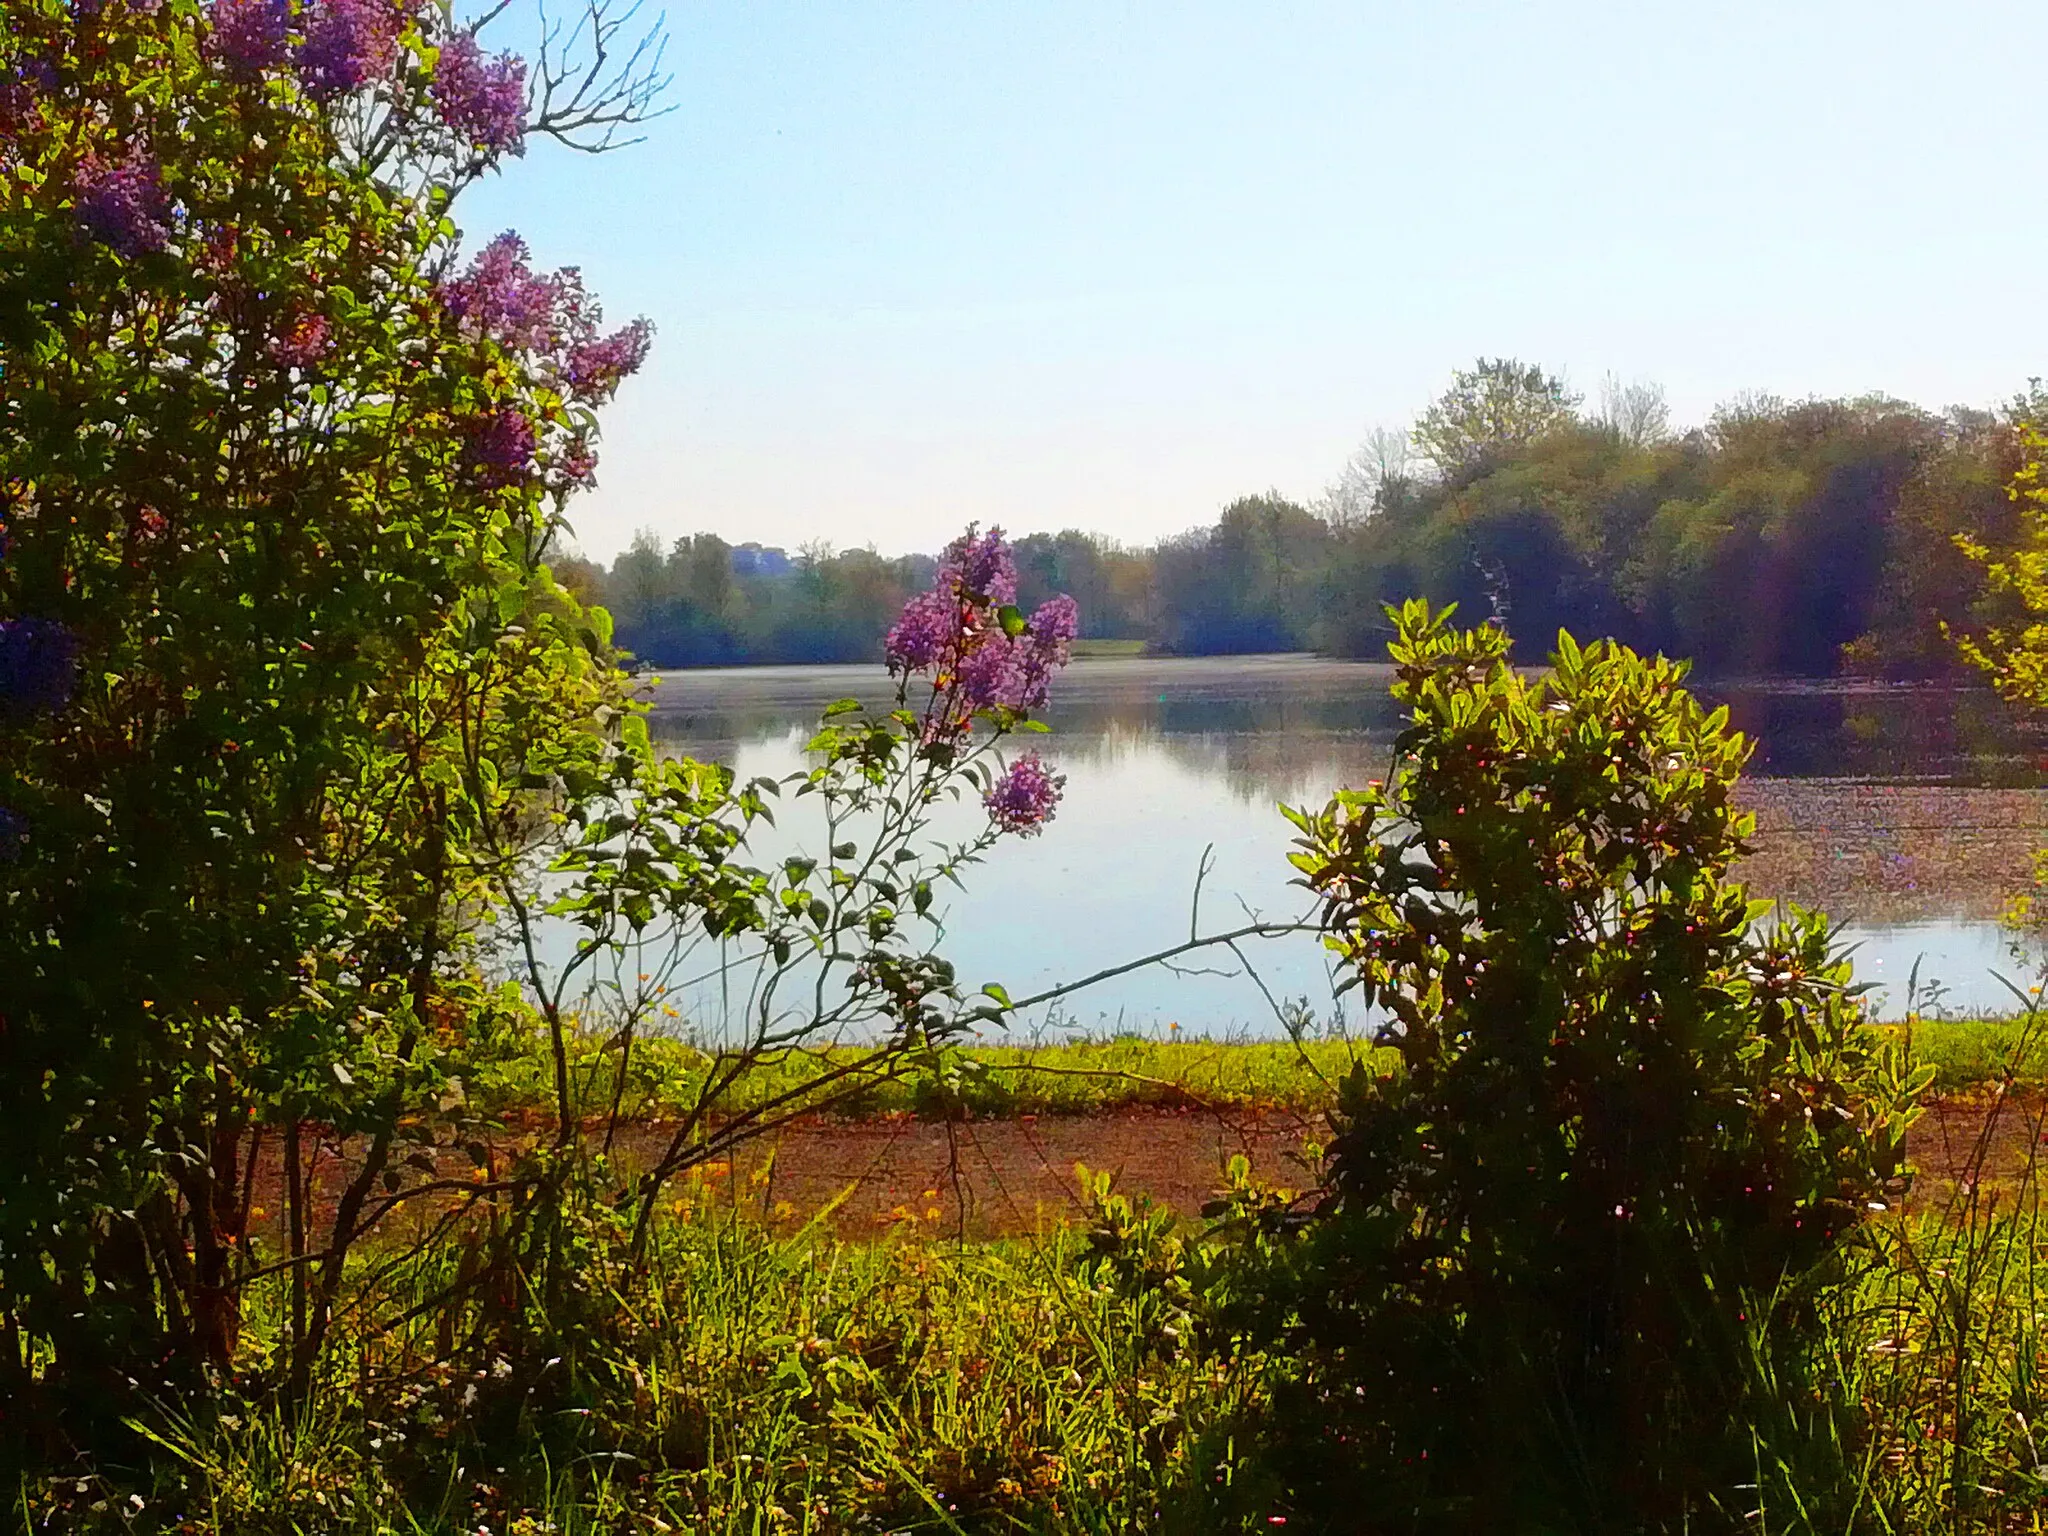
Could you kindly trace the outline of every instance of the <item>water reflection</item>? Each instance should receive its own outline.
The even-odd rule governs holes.
[[[1201,896],[1205,925],[1303,913],[1306,903],[1283,859],[1290,833],[1274,802],[1320,802],[1334,786],[1385,776],[1400,719],[1387,693],[1390,668],[1305,657],[1079,661],[1062,677],[1043,747],[1071,780],[1060,818],[1041,840],[1005,843],[948,911],[949,949],[970,984],[999,979],[1018,995],[1166,946],[1186,936],[1201,851],[1213,845],[1216,863]],[[1757,891],[1823,907],[1850,926],[1861,976],[1885,987],[1885,1007],[1898,1012],[1913,965],[1956,1011],[2011,1008],[2013,999],[1994,971],[2025,983],[2028,962],[2012,955],[1996,920],[2007,895],[2026,879],[2048,815],[2042,784],[2043,737],[1981,691],[1773,685],[1706,690],[1759,745],[1744,795],[1759,814],[1759,850],[1742,871]],[[888,682],[875,667],[804,667],[674,673],[655,692],[654,736],[669,750],[731,763],[744,775],[789,773],[802,764],[802,746],[823,705],[846,695],[884,703]],[[1269,994],[1306,997],[1328,1014],[1329,978],[1319,944],[1306,937],[1267,943],[1250,956],[1260,978],[1152,971],[1097,988],[1070,1006],[1072,1020],[1086,1027],[1271,1032]]]

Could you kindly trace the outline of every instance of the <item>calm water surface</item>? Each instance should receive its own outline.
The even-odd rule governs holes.
[[[998,980],[1018,997],[1179,942],[1188,935],[1205,848],[1214,862],[1200,892],[1198,917],[1205,931],[1307,910],[1284,859],[1292,832],[1275,804],[1320,804],[1335,786],[1386,776],[1397,719],[1384,666],[1295,657],[1079,660],[1058,681],[1047,737],[1030,738],[1069,778],[1059,816],[1039,839],[1006,839],[949,902],[947,950],[969,987]],[[2048,839],[2047,745],[1981,692],[1932,688],[1774,685],[1708,690],[1758,742],[1746,793],[1759,815],[1759,852],[1743,872],[1757,891],[1822,906],[1847,924],[1861,977],[1881,984],[1883,1011],[1900,1013],[1913,967],[1939,1007],[2008,1011],[2014,999],[1998,975],[2024,986],[2034,979],[2031,958],[2014,954],[1997,920],[2006,894],[2026,878],[2034,846]],[[654,736],[668,751],[727,762],[743,777],[793,773],[823,705],[850,694],[883,703],[888,680],[875,666],[696,670],[667,674],[655,691]],[[1156,968],[1097,986],[1021,1028],[1272,1033],[1273,998],[1307,998],[1321,1018],[1336,1017],[1321,948],[1305,935],[1247,947],[1255,978],[1227,956],[1192,974]],[[801,843],[800,824],[786,819],[781,837]],[[979,816],[978,808],[960,809],[962,831]]]

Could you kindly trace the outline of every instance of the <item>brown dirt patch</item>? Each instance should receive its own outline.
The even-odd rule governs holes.
[[[870,1236],[896,1227],[978,1238],[1029,1234],[1086,1214],[1076,1164],[1112,1175],[1115,1188],[1193,1216],[1224,1185],[1227,1162],[1241,1153],[1260,1177],[1297,1189],[1311,1182],[1303,1145],[1323,1132],[1320,1123],[1295,1115],[1179,1110],[1128,1110],[1111,1114],[934,1123],[906,1118],[864,1122],[802,1122],[738,1155],[730,1168],[693,1179],[703,1196],[751,1206],[772,1217],[798,1220],[845,1196],[832,1215],[842,1236]]]
[[[2036,1177],[2048,1160],[2048,1098],[2038,1093],[2014,1093],[2001,1100],[1995,1093],[1936,1096],[1908,1135],[1909,1157],[1918,1171],[1912,1205],[1939,1209],[1956,1193],[1974,1184],[1989,1189],[2010,1189],[2024,1179]]]
[[[1228,1160],[1241,1153],[1261,1178],[1297,1189],[1312,1183],[1305,1147],[1329,1134],[1321,1119],[1283,1111],[1188,1109],[1132,1109],[1102,1114],[936,1122],[900,1117],[855,1121],[804,1119],[739,1150],[731,1159],[693,1168],[672,1185],[671,1203],[697,1208],[736,1208],[787,1228],[831,1207],[831,1225],[844,1238],[872,1238],[896,1231],[975,1238],[1027,1235],[1086,1216],[1077,1165],[1112,1175],[1115,1188],[1192,1216],[1223,1187]],[[1938,1208],[1973,1181],[1988,1189],[2010,1187],[2048,1148],[2048,1097],[2015,1094],[2001,1106],[1993,1095],[1973,1094],[1936,1098],[1909,1136],[1909,1154],[1919,1173],[1913,1204]],[[666,1135],[659,1126],[631,1126],[618,1151],[626,1164],[651,1162]],[[324,1150],[318,1202],[325,1217],[352,1159],[330,1143]],[[258,1227],[279,1225],[276,1165],[267,1156],[257,1180]],[[445,1153],[436,1172],[452,1181],[468,1176],[468,1158]],[[417,1218],[437,1201],[414,1202],[405,1213]]]

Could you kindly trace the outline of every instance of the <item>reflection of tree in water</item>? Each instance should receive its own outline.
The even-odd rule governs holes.
[[[1945,780],[1963,784],[2017,786],[2040,783],[2040,757],[2048,735],[2039,724],[2021,718],[1986,689],[1943,686],[1775,684],[1702,688],[1703,695],[1730,708],[1731,724],[1758,742],[1751,775],[1798,779],[1825,777],[1888,780]]]
[[[1060,763],[1110,769],[1129,762],[1162,758],[1196,778],[1225,787],[1234,798],[1245,804],[1268,805],[1276,801],[1320,801],[1335,787],[1385,776],[1392,747],[1391,736],[1376,739],[1359,734],[1270,731],[1169,732],[1140,724],[1113,724],[1086,737],[1072,736],[1057,747]]]
[[[1053,731],[1046,749],[1071,764],[1109,764],[1150,750],[1202,776],[1217,779],[1245,800],[1269,800],[1308,789],[1320,794],[1353,775],[1380,777],[1399,718],[1388,692],[1388,667],[1300,658],[1226,658],[1082,662],[1064,675],[1047,719]],[[876,668],[768,668],[745,671],[671,673],[656,696],[650,731],[665,750],[731,763],[742,748],[809,732],[827,703],[850,694],[878,707],[887,703],[887,680]]]
[[[1733,724],[1759,741],[1743,798],[1760,813],[1758,851],[1741,870],[1760,895],[1785,895],[1865,923],[1959,916],[1990,920],[2030,875],[2033,849],[2048,836],[2048,794],[2039,789],[2048,733],[2018,718],[1987,691],[1949,687],[1775,683],[1701,688],[1712,701],[1729,703]],[[1319,802],[1332,787],[1385,776],[1400,720],[1388,695],[1386,667],[1298,657],[1081,662],[1069,671],[1054,702],[1047,750],[1072,769],[1106,771],[1159,760],[1248,804]],[[888,681],[878,668],[771,668],[672,675],[658,693],[652,734],[667,749],[729,763],[756,749],[792,767],[823,706],[848,693],[884,703]]]

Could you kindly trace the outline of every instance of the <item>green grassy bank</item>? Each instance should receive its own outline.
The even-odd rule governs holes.
[[[844,1116],[972,1114],[979,1117],[1073,1115],[1188,1105],[1315,1114],[1331,1101],[1335,1082],[1357,1061],[1385,1070],[1394,1053],[1345,1040],[1229,1042],[1125,1037],[1036,1046],[980,1045],[961,1049],[934,1063],[901,1062],[902,1075],[876,1075],[834,1106]],[[1886,1026],[1937,1071],[1933,1086],[1941,1092],[1966,1092],[2008,1081],[2028,1090],[2048,1086],[2048,1029],[2019,1017],[1944,1020],[1926,1019]],[[694,1105],[718,1058],[683,1042],[651,1039],[637,1047],[631,1071],[630,1100],[645,1114],[668,1117]],[[735,1112],[782,1099],[851,1060],[852,1052],[828,1051],[786,1054],[751,1068],[724,1101]],[[490,1106],[508,1112],[542,1109],[553,1101],[546,1060],[535,1054],[495,1069],[481,1087]]]

